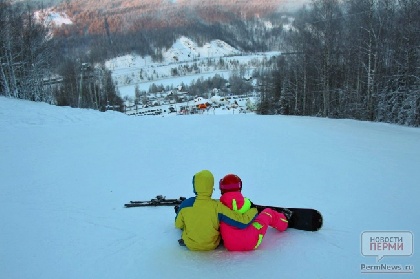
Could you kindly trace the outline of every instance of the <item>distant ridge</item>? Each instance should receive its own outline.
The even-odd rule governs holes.
[[[263,17],[279,10],[290,1],[282,0],[182,0],[173,1],[167,0],[103,0],[99,1],[95,0],[72,0],[68,1],[64,1],[57,7],[58,11],[62,11],[69,15],[73,22],[83,30],[88,30],[89,33],[98,33],[99,30],[103,30],[103,18],[106,17],[111,27],[115,31],[133,31],[140,27],[144,29],[150,29],[166,27],[185,26],[192,26],[199,22],[203,22],[208,24],[234,21],[238,19],[246,19],[256,17]]]

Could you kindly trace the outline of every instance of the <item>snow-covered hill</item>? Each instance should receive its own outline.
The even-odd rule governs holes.
[[[66,13],[57,11],[53,8],[43,10],[39,10],[34,13],[35,19],[44,24],[45,26],[50,27],[59,27],[64,24],[69,25],[73,24],[72,20],[70,19]]]
[[[127,55],[113,59],[107,61],[105,65],[111,70],[116,70],[122,68],[130,67],[136,65],[139,67],[146,66],[152,66],[156,67],[165,65],[174,64],[181,62],[187,62],[204,59],[228,56],[239,55],[241,52],[223,41],[215,40],[205,44],[200,47],[192,40],[183,36],[176,40],[169,49],[163,51],[163,61],[156,62],[152,61],[151,57],[142,57],[134,55]]]
[[[214,40],[209,43],[207,43],[200,47],[194,42],[190,39],[186,37],[182,36],[173,44],[171,48],[164,52],[163,56],[166,62],[192,61],[193,60],[203,58],[215,58],[219,57],[230,56],[240,54],[240,51],[236,49],[228,44],[220,40]]]
[[[420,129],[385,124],[320,118],[246,115],[199,115],[172,117],[130,117],[120,113],[66,108],[0,97],[0,270],[1,278],[34,279],[63,279],[86,278],[92,279],[139,278],[247,278],[252,275],[261,278],[342,278],[346,279],[384,278],[384,271],[391,278],[416,278],[419,259],[415,242],[412,256],[388,256],[388,251],[376,251],[386,256],[381,260],[362,255],[361,236],[364,231],[409,231],[416,238],[420,233],[419,189],[420,173]],[[124,209],[123,204],[133,199],[149,199],[158,194],[174,197],[193,195],[191,185],[192,174],[202,169],[210,169],[217,179],[230,172],[240,175],[244,182],[243,193],[256,203],[284,206],[317,208],[324,214],[325,226],[318,232],[304,232],[291,229],[281,234],[270,228],[258,250],[245,253],[230,253],[223,248],[203,253],[190,251],[178,245],[179,232],[174,226],[174,213],[171,207]],[[217,185],[212,197],[219,198]]]
[[[128,96],[134,99],[136,86],[142,91],[148,91],[150,86],[154,83],[159,85],[176,87],[182,83],[189,84],[194,80],[212,77],[217,74],[227,79],[229,78],[232,71],[238,71],[242,67],[248,70],[247,74],[251,75],[253,70],[264,60],[270,59],[271,57],[280,55],[280,52],[271,52],[251,54],[241,54],[241,52],[224,42],[219,40],[215,40],[205,44],[201,48],[193,41],[186,37],[181,37],[167,50],[162,53],[163,61],[155,62],[150,56],[142,57],[137,55],[129,54],[106,61],[105,65],[112,73],[112,77],[118,88],[122,97]]]

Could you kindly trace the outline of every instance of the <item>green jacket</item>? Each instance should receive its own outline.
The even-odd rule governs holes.
[[[175,218],[175,226],[183,230],[182,237],[186,246],[191,250],[198,250],[202,251],[213,250],[219,245],[221,238],[219,230],[219,225],[221,221],[230,225],[240,228],[245,228],[251,223],[258,213],[256,208],[252,208],[243,214],[231,210],[220,202],[211,198],[213,192],[214,182],[213,174],[206,169],[195,174],[193,178],[193,188],[196,196],[183,201]]]

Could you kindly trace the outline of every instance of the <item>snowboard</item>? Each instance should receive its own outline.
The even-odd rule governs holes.
[[[307,231],[317,231],[321,229],[323,224],[323,219],[322,215],[318,210],[309,208],[287,208],[271,206],[254,205],[258,210],[260,212],[266,208],[270,208],[280,213],[284,213],[288,217],[289,221],[288,226],[290,228]]]

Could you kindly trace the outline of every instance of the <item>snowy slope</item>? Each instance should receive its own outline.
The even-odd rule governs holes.
[[[54,10],[55,9],[51,8],[48,9],[36,11],[34,13],[35,19],[41,22],[46,26],[51,27],[59,27],[64,24],[65,25],[69,25],[73,24],[72,20],[68,17],[68,15],[63,12],[59,12]]]
[[[201,78],[205,79],[213,77],[217,74],[228,80],[232,71],[239,71],[240,67],[245,67],[248,71],[248,75],[252,75],[252,70],[258,62],[271,58],[280,54],[279,52],[270,52],[253,54],[241,55],[240,51],[220,40],[214,40],[200,47],[193,41],[186,37],[182,36],[168,49],[163,51],[163,61],[157,62],[152,60],[150,56],[143,57],[132,54],[128,54],[111,59],[105,62],[105,67],[112,72],[112,77],[122,97],[128,96],[134,98],[136,85],[142,91],[148,91],[152,84],[175,87],[183,83],[188,84]],[[223,66],[219,65],[219,59],[223,59]],[[208,63],[209,58],[213,59],[212,63]]]
[[[213,57],[213,58],[241,54],[238,50],[226,43],[220,40],[214,40],[209,43],[207,43],[200,47],[194,42],[190,39],[182,35],[163,55],[166,62],[190,61],[194,59]]]
[[[420,234],[419,190],[420,172],[420,130],[385,124],[319,118],[247,115],[199,115],[168,117],[131,117],[116,113],[55,107],[46,104],[0,98],[0,228],[0,278],[16,279],[137,278],[250,278],[383,278],[381,274],[361,274],[361,264],[376,265],[375,257],[364,257],[361,253],[361,232],[374,230],[411,231],[415,237]],[[149,199],[158,194],[175,197],[192,195],[191,179],[193,174],[202,169],[210,169],[217,179],[230,172],[240,175],[244,182],[244,194],[257,203],[296,207],[314,207],[324,213],[325,224],[322,230],[314,233],[290,230],[280,234],[270,228],[259,250],[243,253],[229,253],[222,248],[209,252],[192,252],[178,245],[179,231],[174,228],[174,213],[172,207],[123,209],[123,203],[133,199]],[[413,256],[385,257],[379,263],[390,265],[411,265],[418,269],[419,258],[416,241]],[[418,271],[413,274],[391,274],[388,278],[418,278]],[[220,196],[216,189],[213,198]]]

